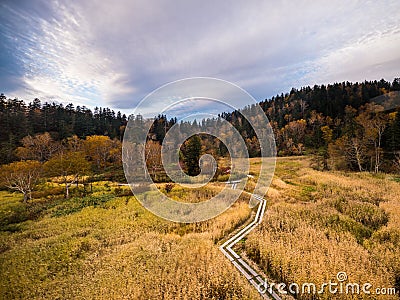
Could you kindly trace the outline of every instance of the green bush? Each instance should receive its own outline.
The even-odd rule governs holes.
[[[6,210],[1,210],[0,213],[0,228],[3,230],[7,230],[7,225],[11,224],[18,223],[25,221],[29,219],[29,211],[27,206],[23,203],[12,203],[14,204],[8,206]]]
[[[376,243],[379,244],[389,243],[396,247],[400,247],[400,230],[396,228],[384,228],[374,233],[371,238],[371,241]]]
[[[80,211],[84,208],[89,206],[96,207],[104,207],[104,204],[114,198],[114,196],[110,194],[104,194],[102,195],[92,196],[87,196],[82,198],[80,197],[75,197],[71,198],[64,202],[60,205],[56,206],[52,216],[56,217],[61,216],[72,214]]]
[[[356,238],[357,242],[361,244],[364,240],[371,237],[373,231],[369,228],[346,216],[341,216],[337,214],[333,214],[326,218],[323,222],[324,226],[332,229],[337,232],[349,232]]]

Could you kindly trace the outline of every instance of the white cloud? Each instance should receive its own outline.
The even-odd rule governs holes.
[[[353,1],[253,1],[249,2],[177,1],[99,1],[89,0],[85,1],[59,1],[52,4],[52,15],[38,19],[31,19],[28,11],[13,10],[15,16],[26,23],[27,32],[18,32],[16,37],[23,40],[17,54],[25,69],[23,89],[31,89],[41,95],[47,94],[80,101],[90,106],[99,105],[110,105],[116,108],[131,108],[148,93],[163,84],[182,78],[196,76],[210,76],[232,81],[246,89],[259,100],[301,85],[349,80],[379,79],[383,77],[389,80],[399,75],[400,57],[399,35],[400,31],[400,1],[365,2]]]
[[[388,32],[379,34],[372,36],[368,36],[361,38],[358,42],[336,50],[322,57],[315,62],[316,72],[310,74],[310,78],[315,81],[319,80],[324,82],[335,81],[341,81],[344,77],[346,80],[357,81],[380,79],[382,77],[390,77],[386,79],[389,79],[400,76],[400,32],[398,29]]]

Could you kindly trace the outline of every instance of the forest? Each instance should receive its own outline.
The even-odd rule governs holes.
[[[400,166],[400,115],[396,107],[386,110],[378,103],[372,101],[378,97],[384,95],[393,95],[397,97],[400,90],[400,78],[395,78],[392,82],[380,80],[351,83],[347,82],[303,87],[299,89],[292,88],[289,93],[278,95],[259,103],[269,119],[274,132],[278,155],[283,156],[314,154],[316,168],[325,169],[341,169],[378,172],[397,172]],[[107,136],[116,145],[122,138],[129,118],[141,118],[141,116],[127,116],[107,108],[96,108],[92,111],[84,106],[65,105],[56,103],[43,103],[37,98],[28,103],[18,99],[7,99],[6,95],[0,94],[0,165],[23,159],[35,159],[44,162],[68,144],[68,140],[73,139],[85,140],[89,136]],[[242,136],[246,143],[251,158],[261,156],[258,141],[249,123],[238,110],[232,112],[221,112],[220,117],[232,123]],[[166,133],[177,121],[173,116],[157,115],[154,119],[149,135],[149,140],[161,143]],[[48,154],[38,157],[30,156],[23,153],[27,148],[31,147],[36,135],[44,135],[53,145],[46,144]],[[227,154],[223,146],[212,150],[215,140],[202,136],[203,151],[211,151],[214,155],[223,156]],[[113,162],[112,154],[106,161]],[[252,108],[247,106],[243,110]]]

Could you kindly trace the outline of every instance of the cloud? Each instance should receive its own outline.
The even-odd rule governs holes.
[[[400,57],[399,53],[400,49],[400,32],[399,27],[389,31],[377,33],[376,35],[362,37],[356,42],[331,52],[320,58],[314,63],[316,72],[308,74],[311,80],[315,81],[319,80],[328,81],[340,81],[346,78],[346,80],[357,81],[380,79],[378,76],[393,78],[400,76]]]
[[[124,85],[124,75],[112,68],[111,61],[89,42],[93,39],[84,22],[84,18],[72,8],[54,1],[52,11],[58,13],[52,13],[45,17],[37,16],[31,19],[28,12],[14,9],[8,6],[3,6],[10,13],[11,25],[23,19],[26,27],[15,32],[11,29],[2,30],[3,35],[14,42],[15,53],[14,58],[19,61],[19,67],[24,71],[20,75],[20,83],[13,92],[22,95],[39,97],[45,100],[74,101],[79,98],[81,103],[91,106],[99,105],[106,105],[105,100],[112,97],[120,92],[125,93],[132,92],[133,88]]]
[[[8,20],[0,25],[0,34],[5,46],[1,45],[0,66],[2,71],[0,88],[17,96],[34,95],[44,98],[83,103],[90,107],[101,105],[129,111],[151,91],[166,83],[186,77],[209,76],[228,80],[246,89],[258,100],[304,85],[336,81],[386,78],[390,80],[397,76],[400,65],[400,44],[399,35],[400,3],[396,1],[372,2],[346,1],[254,1],[250,2],[196,1],[127,1],[66,1],[61,0],[50,2],[19,1],[2,4],[0,18]]]

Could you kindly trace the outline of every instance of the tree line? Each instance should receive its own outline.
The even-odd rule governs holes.
[[[378,103],[373,102],[376,97],[400,92],[400,79],[396,78],[392,83],[384,80],[355,83],[346,82],[295,89],[286,94],[281,94],[261,102],[260,105],[270,121],[274,134],[279,156],[313,154],[315,167],[319,169],[342,169],[358,171],[385,172],[400,172],[400,110],[398,106],[388,110]],[[107,166],[121,167],[121,141],[129,118],[119,112],[116,113],[108,108],[95,108],[93,112],[86,107],[53,103],[41,103],[38,98],[27,104],[20,99],[7,99],[5,95],[0,94],[0,162],[3,172],[2,181],[9,187],[20,190],[19,182],[35,182],[38,168],[48,176],[63,177],[67,196],[69,184],[79,180],[85,174],[94,174],[103,172]],[[197,160],[201,153],[209,153],[217,157],[227,156],[228,152],[223,143],[211,136],[202,135],[183,144],[180,152],[183,169],[194,175],[199,172]],[[160,157],[160,146],[168,130],[177,123],[177,119],[159,115],[153,119],[145,151],[154,176],[162,169]],[[250,157],[260,156],[260,148],[258,140],[250,124],[243,116],[246,110],[252,110],[255,106],[248,106],[241,110],[220,113],[219,117],[229,121],[240,133],[248,148]],[[195,126],[202,128],[219,120],[202,120],[191,123],[181,122],[179,126]],[[31,170],[23,179],[17,170]],[[133,120],[143,121],[141,116],[130,116]],[[28,197],[30,193],[29,183],[28,189],[22,192]],[[4,174],[13,174],[14,178],[5,178]]]
[[[127,116],[119,112],[115,113],[112,109],[96,107],[93,112],[88,108],[84,106],[75,106],[72,104],[65,105],[56,103],[42,103],[38,98],[29,103],[25,103],[22,99],[8,99],[4,94],[0,94],[0,164],[8,163],[18,159],[15,151],[17,147],[21,146],[23,138],[27,136],[33,136],[39,133],[43,133],[48,132],[54,141],[61,141],[75,135],[81,139],[91,135],[105,135],[112,139],[116,138],[122,140],[124,129],[127,123]]]
[[[112,170],[121,169],[122,164],[121,159],[121,143],[117,138],[111,139],[108,136],[100,135],[87,136],[86,139],[81,139],[75,135],[71,137],[58,141],[54,140],[48,132],[37,134],[33,136],[28,135],[22,139],[22,145],[15,150],[15,155],[20,160],[7,164],[0,165],[0,185],[20,192],[24,195],[24,202],[28,201],[32,196],[32,192],[42,178],[57,178],[57,181],[63,185],[65,189],[65,197],[68,198],[71,185],[73,184],[85,186],[95,179],[95,175],[105,173],[110,167]]]
[[[396,78],[391,82],[383,80],[365,81],[361,83],[346,82],[323,85],[308,86],[297,89],[293,88],[289,93],[278,95],[259,103],[269,120],[274,132],[278,155],[283,156],[310,154],[314,155],[315,167],[319,169],[337,169],[380,172],[378,171],[395,172],[400,171],[400,121],[399,106],[400,78]],[[219,116],[230,122],[240,133],[247,146],[250,157],[256,157],[261,155],[259,143],[251,124],[243,117],[245,110],[252,110],[254,106],[250,106],[231,112],[223,112]],[[155,118],[152,134],[152,139],[161,143],[167,131],[176,123],[176,119],[168,120],[164,114]],[[202,136],[203,148],[214,149],[213,154],[225,156],[228,151],[215,139]],[[393,94],[398,104],[386,111],[381,104],[373,102],[381,96]],[[206,127],[205,120],[193,124],[199,128]],[[186,123],[178,124],[182,126],[191,126]]]
[[[260,105],[270,121],[273,129],[279,156],[313,154],[316,169],[338,169],[379,172],[379,171],[394,172],[400,172],[400,78],[395,78],[392,83],[384,80],[359,82],[354,83],[346,82],[293,89],[288,93],[279,95],[261,102]],[[220,114],[236,127],[246,141],[250,156],[259,156],[259,146],[250,125],[242,116],[240,111]],[[397,105],[387,109],[377,100],[386,95],[388,100]]]

